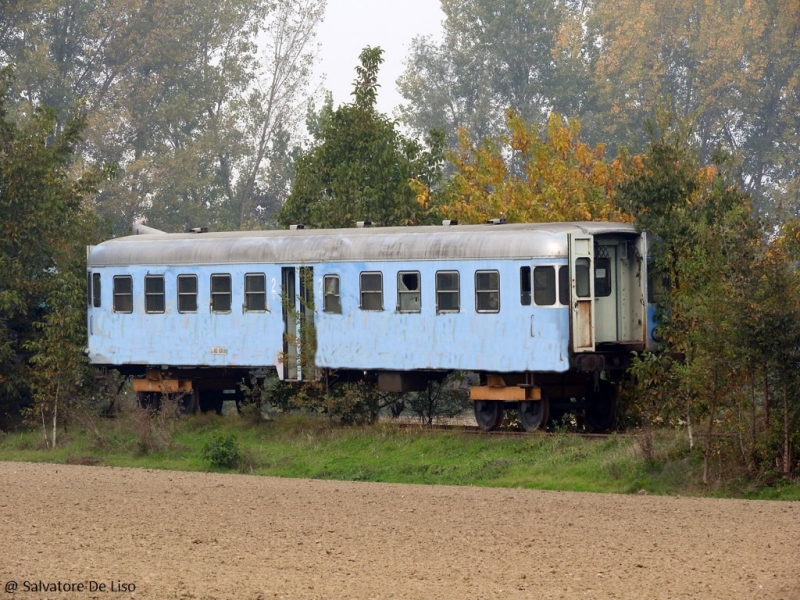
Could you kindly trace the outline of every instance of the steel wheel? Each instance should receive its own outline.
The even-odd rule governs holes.
[[[519,402],[519,411],[520,421],[523,427],[527,431],[532,431],[544,427],[548,420],[549,408],[549,401],[543,393],[541,400]]]
[[[503,417],[503,406],[501,402],[495,401],[478,400],[474,402],[474,413],[478,426],[484,431],[490,431],[495,429],[501,424]]]

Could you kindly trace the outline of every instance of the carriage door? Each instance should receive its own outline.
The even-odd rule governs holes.
[[[314,319],[315,308],[314,303],[314,280],[313,267],[300,267],[299,293],[300,297],[300,317],[299,321],[300,335],[300,378],[308,381],[317,379],[315,363],[316,347],[316,339]]]
[[[595,343],[612,342],[618,342],[618,293],[617,270],[617,245],[600,241],[595,247],[594,270],[595,320]]]
[[[284,379],[297,381],[316,379],[316,370],[314,364],[316,349],[316,340],[314,320],[313,267],[282,267],[282,307],[284,328],[283,345],[284,361],[283,359]],[[299,282],[296,280],[299,269]]]
[[[569,234],[569,241],[570,307],[570,332],[573,352],[593,352],[595,347],[594,310],[594,277],[591,276],[593,271],[593,236],[585,234]]]
[[[295,279],[296,271],[295,267],[282,267],[282,311],[284,327],[283,344],[283,358],[284,380],[297,380],[300,373],[299,366],[299,323],[297,306],[296,283]]]

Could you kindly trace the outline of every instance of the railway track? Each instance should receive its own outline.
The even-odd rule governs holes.
[[[480,429],[477,425],[438,424],[430,425],[405,422],[407,423],[396,423],[396,426],[402,429],[409,429],[421,431],[443,431],[461,433],[469,435],[479,435],[501,437],[529,437],[535,435],[551,436],[564,434],[566,432],[550,432],[545,430],[539,430],[532,432],[508,429],[499,429],[488,432]],[[567,435],[579,437],[586,439],[595,439],[600,440],[607,439],[612,436],[621,437],[630,437],[630,434],[606,433],[572,432],[567,432]]]

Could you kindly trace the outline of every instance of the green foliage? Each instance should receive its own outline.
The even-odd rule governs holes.
[[[582,121],[587,143],[605,143],[611,150],[625,146],[639,153],[649,143],[644,124],[664,102],[679,117],[693,120],[701,161],[710,163],[718,146],[732,152],[741,172],[736,176],[741,187],[752,194],[761,213],[795,212],[800,201],[797,115],[800,110],[800,96],[796,92],[800,68],[800,45],[796,44],[800,13],[792,1],[758,2],[735,1],[700,3],[689,0],[675,0],[667,5],[653,0],[599,0],[591,3],[535,0],[442,0],[444,36],[440,42],[428,37],[414,39],[399,88],[407,103],[402,109],[402,121],[418,134],[436,126],[447,132],[449,148],[458,148],[457,130],[465,126],[477,141],[502,135],[505,111],[512,108],[527,121],[543,125],[550,110]]]
[[[648,152],[630,160],[628,179],[620,186],[619,202],[656,241],[651,248],[655,272],[668,274],[672,282],[670,293],[661,300],[659,331],[665,342],[664,353],[636,356],[632,369],[641,395],[634,407],[642,422],[686,425],[691,440],[703,433],[703,482],[709,484],[715,473],[731,465],[715,461],[721,454],[735,462],[741,460],[754,476],[772,468],[776,457],[786,475],[792,470],[797,454],[792,442],[800,422],[800,406],[792,391],[800,380],[800,313],[798,309],[799,278],[778,240],[770,240],[763,225],[754,218],[749,197],[741,191],[724,156],[718,153],[716,165],[702,166],[691,144],[691,129],[663,116],[652,131]],[[775,412],[779,412],[782,429],[781,443],[764,450],[775,429]],[[738,453],[725,450],[727,435],[739,440]],[[771,410],[777,395],[780,399],[780,411]]]
[[[457,372],[440,381],[430,381],[425,392],[415,392],[407,394],[403,400],[404,404],[425,424],[431,425],[441,417],[448,418],[458,416],[471,407],[467,389],[464,384],[464,373]]]
[[[279,215],[279,221],[284,225],[300,223],[313,227],[354,227],[357,221],[368,221],[384,225],[408,225],[421,223],[423,213],[409,184],[413,178],[428,187],[434,186],[439,179],[442,160],[442,134],[432,133],[426,141],[427,147],[400,134],[395,123],[375,110],[378,70],[382,60],[382,49],[366,47],[362,52],[353,94],[354,103],[345,104],[334,110],[330,104],[324,106],[320,114],[311,118],[311,130],[314,136],[314,147],[298,156],[293,189]]]
[[[336,422],[318,415],[286,414],[256,427],[243,419],[232,420],[212,415],[185,416],[174,421],[173,443],[155,452],[141,453],[128,420],[102,419],[97,424],[106,442],[98,446],[95,435],[76,428],[60,448],[44,451],[38,433],[0,434],[0,460],[46,461],[162,469],[201,471],[209,469],[210,462],[202,457],[205,446],[224,445],[233,437],[242,457],[243,467],[259,475],[271,476],[446,485],[461,485],[623,493],[647,492],[665,494],[764,497],[789,500],[800,500],[800,485],[782,477],[771,480],[750,478],[744,470],[734,468],[726,472],[727,479],[705,489],[696,485],[696,467],[700,454],[689,450],[685,434],[663,429],[653,431],[646,442],[642,436],[615,436],[602,440],[588,440],[579,436],[535,434],[517,437],[493,437],[466,435],[420,428],[399,428],[388,422],[366,427],[343,427]]]
[[[134,217],[147,216],[151,225],[173,232],[200,225],[230,229],[270,225],[271,218],[288,193],[293,150],[297,143],[297,126],[302,120],[313,60],[313,38],[324,13],[323,0],[276,2],[268,0],[230,0],[223,3],[188,0],[75,0],[66,5],[48,0],[4,3],[0,43],[0,62],[15,64],[19,77],[13,89],[21,111],[33,98],[56,111],[58,127],[63,126],[70,106],[85,98],[88,118],[84,147],[85,156],[122,165],[120,179],[104,188],[95,205],[99,214],[113,223],[115,233],[127,232]]]
[[[224,469],[232,469],[237,467],[243,457],[235,435],[227,435],[217,434],[204,445],[202,452],[202,458],[213,467]]]
[[[97,223],[87,204],[96,194],[102,182],[111,178],[114,169],[82,169],[73,161],[87,120],[84,113],[74,113],[59,127],[54,110],[39,107],[11,122],[9,115],[7,92],[12,76],[7,68],[0,75],[0,229],[0,271],[4,274],[0,283],[0,393],[2,414],[16,413],[34,399],[36,420],[55,424],[58,404],[74,396],[87,383],[85,361],[82,353],[85,337],[85,246],[99,238]]]

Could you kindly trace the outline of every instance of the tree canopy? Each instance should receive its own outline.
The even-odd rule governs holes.
[[[127,230],[135,217],[148,217],[152,225],[173,231],[199,225],[230,229],[268,225],[271,215],[288,194],[287,174],[291,173],[291,155],[305,111],[316,27],[324,14],[324,0],[302,0],[276,3],[265,0],[228,0],[220,4],[185,0],[124,1],[73,0],[57,3],[47,0],[33,0],[23,3],[5,3],[0,36],[0,62],[14,65],[18,75],[10,97],[21,98],[20,109],[33,102],[54,109],[59,127],[74,102],[84,100],[88,119],[81,153],[87,160],[120,164],[120,176],[114,184],[105,186],[95,205],[99,216],[111,220],[117,234]]]
[[[85,334],[84,292],[85,278],[85,246],[100,237],[95,218],[87,206],[103,182],[108,180],[112,171],[95,169],[81,170],[73,161],[86,121],[86,114],[76,112],[65,118],[59,131],[55,134],[57,121],[55,110],[36,106],[29,114],[9,120],[7,96],[11,72],[5,68],[0,77],[0,230],[0,334],[0,398],[19,407],[35,396],[35,375],[30,367],[34,358],[49,349],[36,343],[49,331],[43,324],[49,322],[51,331],[72,331],[73,348],[81,358]],[[77,370],[68,377],[81,379]],[[10,407],[0,406],[4,415]]]
[[[442,136],[435,133],[428,138],[429,148],[402,135],[394,122],[376,110],[378,71],[383,59],[381,49],[367,47],[360,54],[352,102],[333,109],[330,102],[324,106],[312,128],[314,140],[313,146],[297,158],[294,186],[278,218],[285,225],[297,223],[315,227],[353,227],[359,220],[385,225],[408,225],[420,223],[424,216],[409,183],[414,178],[425,188],[434,185],[440,174]]]
[[[665,103],[676,116],[694,122],[693,135],[703,161],[709,162],[717,146],[726,148],[738,165],[738,183],[754,197],[758,212],[773,215],[797,212],[800,201],[798,142],[799,120],[800,10],[794,0],[696,3],[682,0],[665,5],[648,0],[601,0],[587,4],[561,0],[443,0],[445,38],[438,44],[430,38],[416,38],[398,85],[406,101],[400,113],[404,122],[418,133],[437,126],[448,132],[449,147],[458,147],[457,128],[465,126],[476,140],[502,135],[504,110],[511,108],[529,122],[544,124],[550,111],[580,119],[587,143],[604,143],[613,154],[623,145],[634,153],[643,152],[648,141],[643,124]]]

